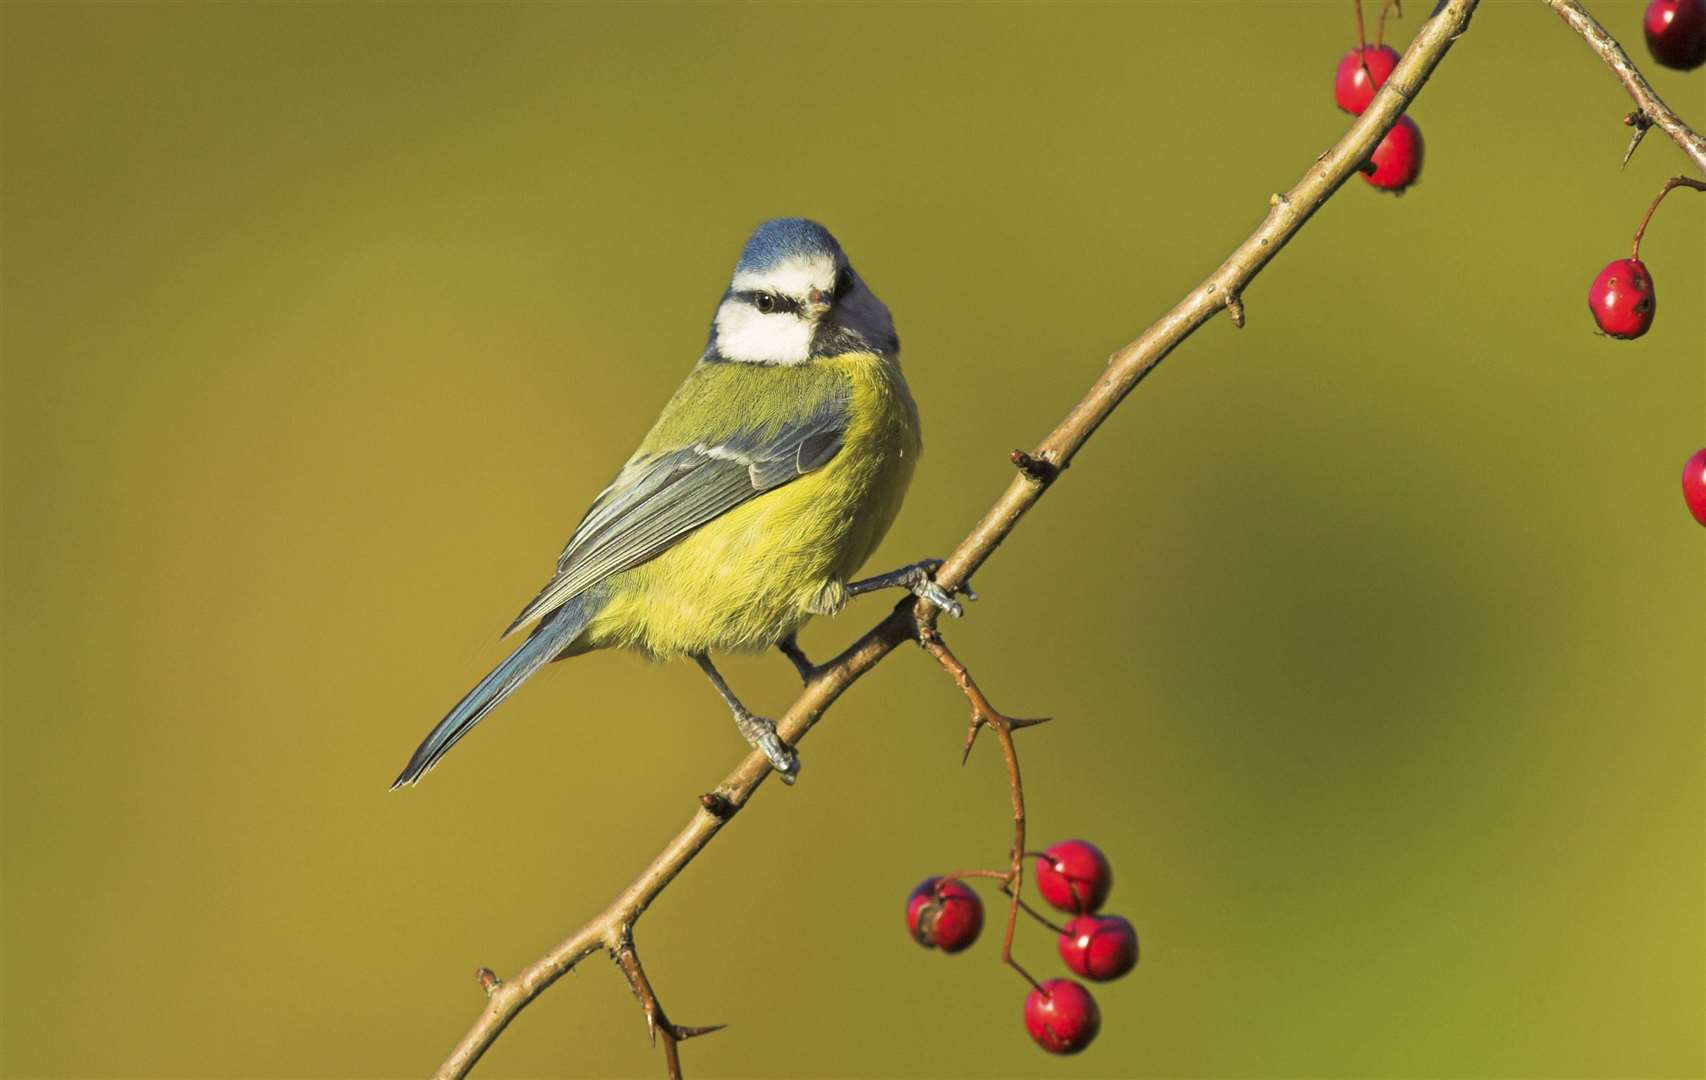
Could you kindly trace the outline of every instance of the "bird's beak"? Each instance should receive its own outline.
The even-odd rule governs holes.
[[[833,294],[814,288],[808,292],[806,299],[806,311],[813,319],[820,318],[830,310],[834,303]]]

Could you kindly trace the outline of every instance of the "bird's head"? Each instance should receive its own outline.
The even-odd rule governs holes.
[[[766,364],[796,364],[853,351],[895,352],[899,346],[888,310],[865,285],[832,235],[823,226],[802,218],[780,218],[760,224],[747,241],[712,324],[707,356],[729,361]]]

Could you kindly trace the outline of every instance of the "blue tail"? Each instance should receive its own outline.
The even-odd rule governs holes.
[[[603,597],[594,593],[574,597],[544,619],[525,642],[467,693],[426,737],[392,785],[392,790],[405,785],[413,785],[478,722],[541,667],[559,655],[585,628],[602,605]]]

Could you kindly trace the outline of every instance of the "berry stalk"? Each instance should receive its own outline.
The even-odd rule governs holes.
[[[1687,187],[1695,190],[1706,191],[1706,182],[1682,176],[1676,176],[1668,179],[1648,208],[1633,238],[1631,259],[1640,260],[1640,245],[1649,222],[1658,206],[1671,191],[1678,187]]]
[[[1401,19],[1403,14],[1401,0],[1386,0],[1382,7],[1377,23],[1375,38],[1375,44],[1377,48],[1382,45],[1384,33],[1384,26],[1389,12],[1395,12]]]

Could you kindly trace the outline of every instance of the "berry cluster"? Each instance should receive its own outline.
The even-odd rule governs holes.
[[[1130,972],[1138,962],[1139,948],[1136,932],[1129,921],[1118,915],[1098,914],[1112,887],[1112,870],[1098,847],[1084,840],[1066,840],[1036,854],[1037,888],[1048,905],[1073,916],[1064,927],[1056,926],[1025,906],[1025,910],[1057,933],[1057,950],[1068,968],[1081,977],[1098,983],[1116,979]],[[961,952],[977,939],[985,918],[980,897],[956,875],[926,878],[909,895],[906,909],[908,930],[919,944],[948,953]],[[1079,981],[1057,977],[1033,984],[1024,1006],[1024,1024],[1034,1042],[1053,1054],[1074,1054],[1086,1048],[1099,1032],[1101,1020],[1097,1001]]]
[[[1375,45],[1361,43],[1342,57],[1335,71],[1334,96],[1339,108],[1355,117],[1362,114],[1391,75],[1399,60],[1399,52],[1380,42],[1387,10],[1393,6],[1389,3],[1382,11],[1377,27]],[[1423,142],[1419,126],[1405,114],[1377,145],[1362,173],[1365,181],[1378,190],[1400,194],[1417,180],[1422,166]],[[1359,2],[1357,6],[1358,40],[1363,41],[1362,14]]]

